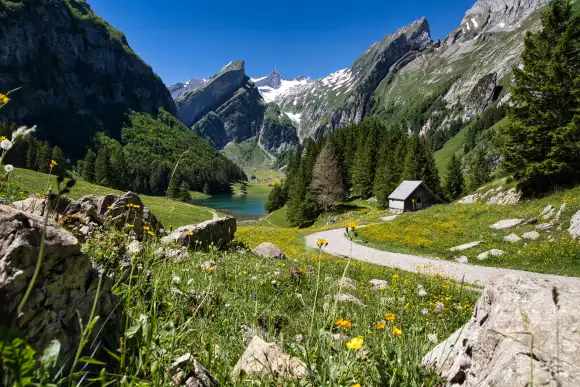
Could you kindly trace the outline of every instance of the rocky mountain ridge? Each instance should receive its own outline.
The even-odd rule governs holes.
[[[208,80],[204,78],[191,78],[183,83],[178,83],[174,85],[168,87],[169,92],[174,100],[180,98],[187,93],[192,91],[198,88],[207,82]]]

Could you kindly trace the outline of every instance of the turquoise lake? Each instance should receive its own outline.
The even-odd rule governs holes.
[[[192,204],[211,208],[235,217],[239,221],[258,219],[265,216],[264,204],[268,198],[268,193],[261,195],[232,195],[228,194],[220,195],[214,195],[208,198],[192,200]]]

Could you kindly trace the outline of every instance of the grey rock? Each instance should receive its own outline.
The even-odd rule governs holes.
[[[472,194],[474,195],[469,195],[465,197],[464,197],[456,202],[458,204],[473,204],[479,201],[480,197],[480,195],[478,194]]]
[[[392,215],[390,216],[386,216],[381,218],[381,220],[386,221],[391,221],[395,220],[398,216],[399,215]]]
[[[263,258],[272,259],[285,259],[286,257],[284,253],[280,248],[273,244],[268,242],[263,242],[252,251],[257,255]]]
[[[535,240],[539,239],[540,235],[539,233],[535,231],[530,231],[532,232],[527,232],[522,235],[523,238],[529,240]]]
[[[353,303],[360,306],[364,306],[364,303],[353,295],[345,293],[340,293],[335,295],[335,300],[341,303]]]
[[[294,148],[300,142],[293,122],[286,114],[282,113],[278,105],[274,103],[269,103],[266,108],[266,111],[264,115],[264,121],[258,137],[258,144],[264,149],[273,153],[280,154]]]
[[[564,203],[560,206],[559,211],[561,213],[565,211],[567,207],[567,203]]]
[[[472,242],[457,246],[449,249],[449,251],[455,252],[467,250],[477,246],[483,242],[481,241],[476,241]]]
[[[78,327],[79,316],[85,323],[88,319],[97,293],[99,273],[88,257],[82,253],[77,239],[69,232],[61,228],[56,222],[49,220],[47,226],[43,260],[37,280],[22,313],[18,318],[18,324],[30,345],[40,353],[51,340],[59,340],[61,347],[61,353],[65,356],[73,356],[79,344],[80,334]],[[32,278],[37,261],[44,222],[42,217],[23,212],[7,206],[0,206],[0,277],[0,325],[10,326],[17,317],[16,310],[24,295]],[[108,277],[103,277],[95,314],[101,317],[93,332],[97,332],[103,327],[102,335],[117,335],[117,316],[115,310],[118,300],[111,290],[113,283]]]
[[[468,257],[466,256],[461,256],[454,260],[459,263],[466,264],[468,263]]]
[[[521,238],[517,235],[513,233],[509,235],[504,237],[504,241],[511,243],[517,243],[521,241]]]
[[[200,364],[190,353],[188,353],[174,360],[171,367],[173,373],[172,382],[175,387],[181,386],[190,387],[204,387],[219,386],[217,382],[207,369]]]
[[[569,233],[573,239],[576,239],[580,237],[580,211],[577,211],[573,217],[572,217],[569,229],[568,228]]]
[[[371,291],[377,291],[382,290],[388,288],[389,284],[388,281],[379,279],[373,279],[368,282],[371,284]]]
[[[282,75],[278,71],[274,70],[265,77],[258,79],[252,79],[253,82],[258,88],[266,86],[278,90],[282,85]]]
[[[344,277],[339,280],[339,287],[343,289],[348,289],[352,290],[357,289],[357,282],[352,279],[348,277]]]
[[[519,225],[525,221],[524,219],[505,219],[507,220],[502,220],[490,226],[490,228],[491,228],[495,230],[502,230],[514,227],[518,225]]]
[[[178,83],[174,85],[167,87],[173,99],[176,100],[180,98],[185,95],[185,94],[195,90],[204,84],[208,80],[204,78],[192,78],[182,83]]]
[[[205,248],[214,245],[220,247],[224,246],[233,240],[237,227],[235,218],[229,216],[227,217],[211,220],[195,225],[190,225],[179,228],[166,237],[162,238],[163,243],[169,243],[174,242],[182,246],[197,248]]]
[[[475,113],[482,113],[492,100],[497,84],[497,73],[492,72],[480,78],[471,91],[466,101],[466,109]],[[498,203],[493,203],[487,202],[490,204],[496,204]]]
[[[551,208],[549,211],[542,215],[542,219],[546,220],[549,219],[555,215],[555,209]]]
[[[554,227],[555,226],[551,223],[544,223],[536,226],[536,229],[540,231],[545,231],[550,229]]]
[[[267,375],[283,379],[298,379],[307,376],[307,370],[304,364],[300,360],[285,353],[281,347],[273,343],[268,343],[256,335],[250,343],[241,357],[236,364],[232,372],[232,376],[236,379],[243,373],[250,377],[254,376]]]
[[[535,218],[531,218],[527,220],[523,223],[522,224],[522,225],[537,224],[539,220],[538,219],[537,217],[533,217]]]
[[[580,332],[576,327],[580,325],[580,306],[577,301],[578,288],[566,279],[520,277],[515,275],[507,275],[495,279],[484,291],[476,305],[474,314],[470,321],[425,356],[421,362],[424,366],[433,368],[448,380],[447,386],[529,386],[533,375],[533,385],[552,386],[580,386],[580,342]]]
[[[513,188],[507,191],[500,192],[494,196],[490,197],[487,201],[487,204],[506,205],[515,205],[520,201],[522,193]]]
[[[487,251],[486,251],[478,255],[477,258],[479,260],[484,260],[491,256],[498,257],[496,256],[500,256],[504,254],[504,251],[497,249],[492,249]]]
[[[552,205],[548,205],[541,211],[540,216],[544,216],[545,215],[554,209]]]

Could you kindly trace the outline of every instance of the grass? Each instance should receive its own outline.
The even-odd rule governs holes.
[[[208,208],[192,205],[179,201],[173,200],[163,197],[139,195],[145,205],[155,214],[165,227],[171,226],[175,228],[190,224],[196,224],[213,218],[215,212]],[[15,190],[24,192],[24,194],[41,193],[45,192],[49,184],[55,185],[55,178],[56,177],[26,169],[15,168],[13,180],[17,184]],[[76,199],[90,194],[105,195],[111,193],[122,195],[124,192],[93,184],[79,179],[69,196]]]
[[[266,153],[257,143],[256,139],[251,139],[240,143],[234,143],[232,142],[226,145],[222,152],[227,158],[243,168],[249,176],[255,171],[271,169],[275,161],[275,160]]]
[[[580,243],[571,239],[567,231],[571,218],[580,208],[580,186],[573,189],[556,192],[549,196],[538,200],[526,200],[517,205],[507,206],[486,205],[481,203],[469,205],[440,205],[415,213],[405,213],[393,221],[368,226],[360,231],[361,238],[376,248],[390,251],[411,253],[450,260],[463,255],[467,256],[471,264],[501,267],[572,276],[580,276]],[[535,241],[523,240],[517,243],[505,242],[504,237],[514,232],[521,237],[523,233],[534,230],[534,225],[524,225],[500,231],[493,230],[489,226],[500,220],[513,218],[528,219],[539,216],[544,207],[551,205],[557,208],[564,203],[568,203],[559,225],[546,232],[540,231],[541,237]],[[505,251],[505,255],[489,258],[482,261],[476,259],[477,255],[493,248]],[[473,241],[483,241],[481,245],[462,252],[450,252],[449,248]],[[540,223],[548,221],[540,218]]]
[[[438,151],[434,154],[435,159],[437,168],[441,177],[444,178],[447,165],[453,154],[460,156],[463,154],[463,148],[465,141],[465,139],[469,126],[467,125],[445,144],[443,148]]]

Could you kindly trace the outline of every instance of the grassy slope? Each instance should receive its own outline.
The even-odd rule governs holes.
[[[445,144],[443,148],[436,152],[434,155],[439,174],[442,177],[444,177],[445,171],[451,157],[454,153],[457,156],[461,156],[463,153],[464,140],[468,130],[468,126],[465,126],[464,128]]]
[[[255,171],[263,170],[267,170],[271,168],[273,164],[273,161],[264,150],[260,148],[255,140],[251,139],[240,143],[230,143],[221,151],[225,156],[232,161],[243,168],[249,176]]]
[[[162,197],[139,195],[144,203],[160,220],[165,227],[173,226],[174,228],[189,224],[193,224],[212,219],[214,212],[208,208],[196,206]],[[49,184],[56,185],[55,177],[30,170],[15,168],[14,178],[19,184],[21,190],[28,194],[45,192]],[[95,194],[103,195],[108,193],[123,194],[123,192],[89,183],[79,179],[70,194],[71,198],[78,198],[86,195]],[[197,193],[198,196],[202,194]]]
[[[361,230],[361,237],[374,247],[390,251],[405,252],[428,256],[434,256],[444,259],[452,259],[458,256],[467,255],[471,264],[476,264],[574,276],[580,276],[580,244],[572,240],[567,231],[571,218],[580,208],[580,186],[573,189],[557,192],[540,200],[528,200],[513,206],[500,206],[480,204],[466,205],[439,205],[420,212],[403,214],[394,221],[369,226]],[[538,217],[543,208],[548,205],[558,207],[563,203],[567,203],[567,207],[562,216],[559,227],[547,232],[540,232],[541,236],[537,241],[522,241],[514,244],[504,241],[504,237],[512,233],[520,236],[525,232],[534,230],[534,225],[524,225],[501,231],[492,230],[489,226],[500,220],[514,218],[527,219]],[[499,257],[493,257],[483,261],[476,259],[476,255],[494,248],[504,250],[505,254]],[[484,242],[479,246],[459,253],[450,252],[449,248],[477,240]],[[540,218],[540,222],[546,221]]]

